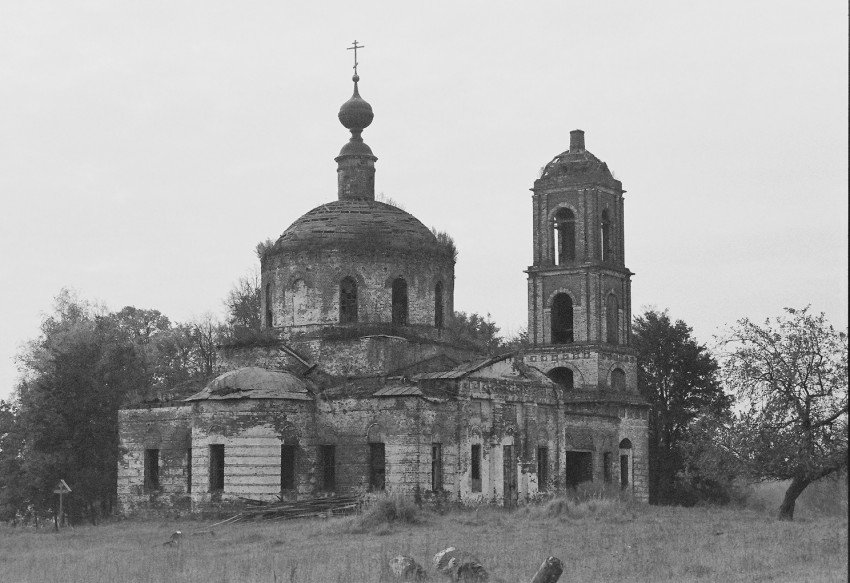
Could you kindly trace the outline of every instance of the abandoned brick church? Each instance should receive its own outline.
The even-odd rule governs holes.
[[[118,467],[118,499],[124,514],[174,508],[202,511],[245,498],[267,500],[355,494],[376,491],[511,505],[543,493],[559,492],[587,481],[627,490],[638,500],[647,500],[647,457],[648,405],[637,392],[635,349],[630,346],[631,274],[624,264],[623,188],[602,161],[586,150],[582,130],[570,132],[570,148],[548,163],[532,188],[533,261],[528,270],[528,350],[487,358],[455,342],[450,329],[454,311],[454,250],[414,217],[397,207],[374,200],[375,156],[360,134],[373,120],[372,107],[360,97],[355,74],[353,96],[340,108],[339,119],[352,135],[337,157],[338,196],[297,219],[261,258],[263,323],[275,341],[220,347],[221,374],[198,393],[182,401],[119,412],[120,445],[126,451]]]

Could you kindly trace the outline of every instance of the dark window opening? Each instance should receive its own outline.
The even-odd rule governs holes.
[[[432,471],[431,488],[433,492],[441,491],[443,487],[443,479],[442,472],[443,474],[442,461],[442,446],[438,443],[434,443],[432,446]]]
[[[620,454],[620,480],[621,488],[625,489],[629,484],[629,456],[626,454]]]
[[[144,487],[145,491],[152,491],[158,489],[160,485],[159,476],[159,449],[146,449],[144,459]]]
[[[435,327],[438,329],[442,329],[444,324],[443,291],[442,283],[437,283],[435,287]]]
[[[322,488],[326,491],[334,491],[336,488],[336,481],[335,476],[336,472],[335,453],[335,445],[320,445],[320,457],[322,472]]]
[[[555,295],[552,303],[551,318],[552,344],[559,344],[572,343],[574,340],[573,323],[573,302],[569,295],[562,293]]]
[[[548,447],[537,447],[537,466],[538,488],[539,491],[544,492],[548,490]]]
[[[592,482],[592,477],[593,465],[591,452],[572,451],[567,451],[565,460],[566,478],[566,486],[574,488],[584,482]]]
[[[340,282],[339,299],[339,320],[341,324],[357,323],[358,319],[357,285],[354,279],[347,277]]]
[[[624,371],[616,367],[611,373],[611,386],[612,390],[621,391],[626,391],[626,379]]]
[[[219,492],[224,490],[225,460],[225,446],[222,444],[209,445],[210,451],[210,473],[209,477],[210,481],[210,492]]]
[[[572,390],[574,387],[574,374],[572,370],[566,367],[558,367],[548,371],[547,376],[554,382],[558,384],[567,390]]]
[[[192,492],[192,449],[188,447],[187,454],[187,468],[186,477],[187,479],[186,490],[187,494]]]
[[[557,266],[576,260],[576,250],[575,215],[570,209],[562,208],[555,214],[556,262]]]
[[[627,437],[619,443],[620,455],[620,484],[623,489],[627,488],[630,482],[630,456],[628,450],[632,449],[632,443]],[[622,450],[627,450],[624,454]]]
[[[609,215],[607,209],[602,211],[601,229],[601,233],[600,237],[601,241],[601,255],[602,261],[608,261],[612,259],[610,223]]]
[[[603,452],[603,478],[605,483],[611,483],[613,480],[613,454],[610,452]]]
[[[619,322],[618,303],[616,296],[610,293],[607,300],[606,313],[606,342],[617,345],[618,341]]]
[[[471,470],[470,475],[472,492],[482,492],[481,466],[481,444],[475,444],[471,446]]]
[[[405,326],[408,322],[408,289],[406,281],[402,278],[396,278],[392,284],[392,325]]]
[[[296,468],[296,445],[281,445],[281,490],[293,490],[296,486],[295,482]]]
[[[265,301],[266,313],[266,327],[273,327],[272,297],[272,286],[270,283],[266,285]]]
[[[369,443],[369,485],[371,490],[378,491],[383,491],[385,488],[385,443]]]

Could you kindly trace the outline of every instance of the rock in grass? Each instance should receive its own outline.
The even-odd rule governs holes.
[[[405,581],[423,581],[427,578],[427,574],[421,565],[416,562],[412,557],[401,555],[392,558],[389,564],[390,572],[398,579]]]
[[[560,577],[563,571],[563,564],[557,557],[548,557],[542,564],[536,573],[531,583],[556,583]]]
[[[467,583],[485,583],[489,580],[489,576],[486,570],[477,558],[466,552],[458,550],[454,547],[450,547],[435,554],[433,561],[436,571],[451,581],[455,581]]]

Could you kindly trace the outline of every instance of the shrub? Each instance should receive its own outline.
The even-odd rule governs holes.
[[[422,510],[416,505],[412,499],[398,495],[382,495],[369,504],[363,512],[345,523],[347,532],[358,533],[388,534],[390,526],[396,524],[418,524],[422,522]]]

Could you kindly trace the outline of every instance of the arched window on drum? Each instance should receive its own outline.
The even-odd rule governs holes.
[[[339,320],[341,324],[357,323],[358,319],[357,285],[355,280],[350,277],[346,277],[340,282],[339,297]]]
[[[392,284],[392,324],[398,326],[404,326],[408,324],[408,288],[407,283],[403,278],[399,277],[394,280]]]

